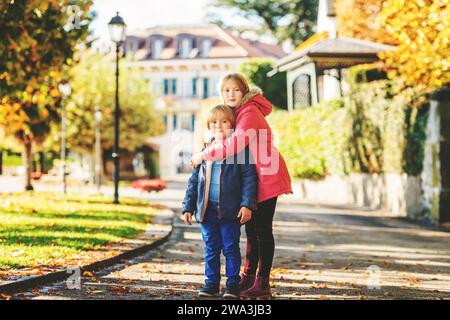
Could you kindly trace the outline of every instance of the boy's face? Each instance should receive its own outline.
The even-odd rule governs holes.
[[[214,136],[216,141],[217,140],[223,140],[230,136],[232,132],[232,124],[230,120],[223,115],[219,115],[218,117],[209,123],[209,125],[211,132]]]
[[[229,79],[224,84],[222,91],[222,96],[224,100],[225,104],[231,107],[237,107],[239,103],[244,95],[242,91],[235,80]]]

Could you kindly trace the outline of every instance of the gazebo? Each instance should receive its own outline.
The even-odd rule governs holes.
[[[305,107],[316,104],[321,101],[335,98],[341,96],[343,91],[342,84],[342,74],[344,69],[358,64],[373,63],[379,60],[378,53],[389,50],[395,49],[395,47],[365,40],[339,36],[331,38],[327,30],[314,35],[300,45],[294,52],[278,61],[273,70],[268,73],[269,77],[278,72],[287,72],[288,110]]]
[[[343,70],[354,65],[370,63],[373,63],[379,60],[378,53],[389,50],[395,49],[395,47],[374,42],[341,36],[334,37],[330,37],[328,31],[315,34],[299,46],[294,52],[278,61],[273,70],[268,73],[269,77],[278,72],[287,72],[288,109],[291,110],[316,104],[323,100],[327,100],[341,96],[343,91],[342,84],[342,78]]]

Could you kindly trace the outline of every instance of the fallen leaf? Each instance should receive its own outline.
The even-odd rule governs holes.
[[[95,294],[97,294],[105,292],[104,290],[93,290],[95,291],[91,291],[90,293]]]
[[[137,288],[131,291],[131,292],[136,294],[140,294],[144,292],[146,290],[142,288]]]
[[[25,250],[21,250],[14,252],[9,255],[13,257],[19,256],[25,253]]]

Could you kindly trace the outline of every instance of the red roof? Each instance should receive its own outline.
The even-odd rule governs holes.
[[[151,45],[152,39],[163,39],[163,47],[158,58],[159,60],[182,59],[179,54],[180,39],[186,38],[191,40],[191,49],[189,55],[184,59],[209,58],[234,58],[257,57],[269,57],[278,59],[287,55],[280,46],[247,39],[243,38],[228,31],[224,30],[216,25],[210,24],[206,25],[178,26],[168,26],[156,27],[131,33],[127,38],[125,48],[134,48],[134,57],[138,60],[149,60],[154,59],[151,54]],[[203,40],[210,40],[211,46],[207,53],[202,52],[202,47],[201,45]]]

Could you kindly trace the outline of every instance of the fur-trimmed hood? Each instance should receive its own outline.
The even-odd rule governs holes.
[[[249,92],[244,95],[237,107],[239,107],[244,104],[248,102],[254,97],[257,95],[262,95],[263,93],[261,89],[257,87],[256,87],[249,89]]]
[[[257,106],[263,114],[265,116],[266,116],[271,113],[272,109],[272,105],[271,104],[268,100],[263,97],[263,93],[261,89],[257,87],[253,87],[255,88],[250,89],[250,91],[244,95],[240,102],[235,108],[238,109],[251,102],[252,104]]]

